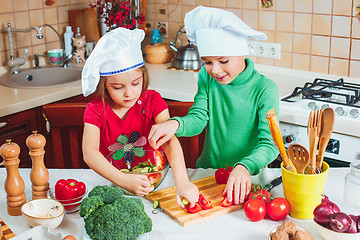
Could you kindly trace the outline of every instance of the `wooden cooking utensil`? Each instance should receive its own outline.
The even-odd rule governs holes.
[[[282,158],[283,164],[285,168],[286,169],[292,172],[296,173],[296,169],[295,168],[288,158],[281,134],[280,129],[276,115],[274,108],[273,108],[267,113],[266,118],[267,118],[271,133],[273,139],[276,145],[279,150],[281,158]]]
[[[319,137],[320,137],[321,127],[321,122],[322,110],[320,109],[321,110],[312,111],[310,112],[308,122],[307,133],[309,140],[309,145],[310,165],[310,173],[315,175],[316,171],[316,155]]]
[[[300,174],[304,174],[304,171],[306,167],[309,163],[310,159],[308,150],[302,145],[297,143],[292,143],[294,144],[290,144],[287,150],[289,155],[289,157],[292,162],[296,168],[297,173]]]
[[[319,140],[319,148],[316,163],[317,161],[317,167],[322,170],[322,163],[324,156],[325,151],[331,136],[333,130],[335,119],[335,113],[333,109],[331,108],[327,108],[323,110],[321,118],[321,130]]]

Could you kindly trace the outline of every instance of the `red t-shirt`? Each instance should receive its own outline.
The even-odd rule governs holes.
[[[84,115],[84,122],[97,126],[100,130],[100,145],[99,150],[113,165],[119,169],[128,168],[136,166],[139,162],[146,161],[150,158],[154,159],[148,154],[153,153],[148,150],[153,150],[148,143],[147,139],[151,128],[155,123],[156,116],[163,111],[168,108],[166,102],[164,101],[159,93],[153,90],[146,90],[140,97],[135,105],[129,109],[126,119],[121,119],[111,108],[110,104],[107,102],[103,103],[101,99],[97,98],[88,103]]]

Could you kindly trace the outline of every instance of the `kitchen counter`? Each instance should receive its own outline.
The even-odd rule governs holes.
[[[141,198],[144,204],[146,213],[149,215],[153,222],[153,229],[149,236],[149,239],[163,240],[172,239],[241,239],[262,240],[266,239],[270,231],[284,221],[289,220],[309,231],[315,240],[321,239],[316,230],[312,220],[298,220],[288,216],[284,220],[278,221],[273,221],[268,219],[264,219],[258,222],[250,222],[245,215],[243,210],[239,210],[192,225],[187,227],[183,227],[164,213],[152,214],[152,203],[142,197]],[[50,178],[48,183],[53,187],[58,179],[63,178],[74,178],[84,182],[90,190],[97,185],[111,185],[110,182],[100,176],[90,169],[49,169]],[[333,202],[338,204],[341,210],[341,204],[344,186],[344,181],[345,175],[349,172],[349,168],[330,168],[324,192]],[[4,188],[0,187],[0,217],[17,236],[30,228],[22,216],[11,216],[7,214],[6,205],[6,194]],[[82,219],[77,213],[66,214],[63,221],[59,227],[52,231],[64,235],[71,234],[76,236],[78,240],[83,239],[83,228],[84,224]],[[253,183],[265,184],[282,174],[280,169],[271,169],[265,168],[257,176],[253,176]],[[215,169],[188,169],[190,180],[194,180],[214,174]],[[21,168],[19,172],[25,183],[25,192],[27,200],[31,199],[30,169]],[[169,173],[161,184],[158,189],[174,186],[173,174],[170,168]],[[275,196],[283,196],[282,184],[270,191]],[[6,168],[0,168],[0,186],[4,186],[6,172]]]

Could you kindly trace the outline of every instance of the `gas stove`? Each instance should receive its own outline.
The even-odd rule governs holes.
[[[347,82],[342,78],[335,80],[320,78],[316,78],[311,82],[306,82],[303,86],[295,87],[292,93],[280,98],[280,112],[283,113],[282,120],[280,126],[286,147],[291,143],[296,142],[308,147],[307,126],[307,121],[310,111],[320,109],[324,109],[330,107],[334,109],[336,115],[334,129],[325,154],[326,160],[336,163],[333,165],[346,166],[351,162],[356,160],[360,160],[360,127],[360,84]]]

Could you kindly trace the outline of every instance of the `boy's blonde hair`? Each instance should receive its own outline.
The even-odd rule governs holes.
[[[100,79],[96,92],[98,97],[104,102],[106,101],[110,103],[112,102],[112,100],[106,88],[105,84],[108,77],[109,76],[101,76]],[[144,64],[143,66],[142,66],[134,70],[137,71],[141,71],[142,73],[143,82],[142,83],[142,93],[143,93],[148,89],[149,83],[149,77],[147,69]]]

